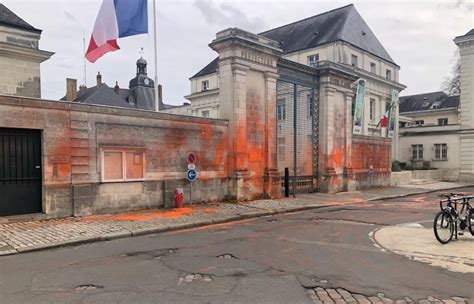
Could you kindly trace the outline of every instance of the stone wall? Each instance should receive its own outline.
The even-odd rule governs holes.
[[[348,176],[355,181],[357,189],[365,188],[369,187],[388,186],[390,185],[391,166],[391,138],[380,138],[357,135],[353,135],[352,140],[352,154],[351,161],[352,177]]]
[[[43,213],[56,216],[83,215],[148,208],[157,208],[172,205],[174,188],[183,186],[187,189],[189,183],[185,179],[187,164],[185,158],[187,152],[194,151],[198,157],[196,165],[199,181],[193,186],[194,202],[220,200],[228,193],[228,165],[227,158],[228,136],[228,121],[215,120],[158,113],[62,102],[56,102],[34,99],[0,96],[0,127],[38,129],[42,130],[43,164]],[[105,147],[143,149],[145,157],[145,171],[143,180],[131,182],[104,182],[102,175],[102,163],[101,150]],[[187,194],[184,203],[189,202]]]

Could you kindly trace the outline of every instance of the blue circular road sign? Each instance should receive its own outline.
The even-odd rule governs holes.
[[[195,169],[188,169],[187,173],[186,174],[187,178],[189,182],[194,182],[197,178],[197,173]]]

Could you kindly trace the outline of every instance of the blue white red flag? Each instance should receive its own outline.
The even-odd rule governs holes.
[[[104,0],[98,14],[91,37],[89,46],[85,56],[90,62],[94,62],[108,52],[116,51],[120,49],[116,39],[141,34],[148,33],[148,25],[147,0]]]

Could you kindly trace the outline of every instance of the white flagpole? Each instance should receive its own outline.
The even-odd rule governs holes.
[[[153,22],[154,30],[153,28],[154,34],[154,43],[153,47],[154,51],[154,55],[155,75],[155,89],[154,87],[155,93],[155,109],[157,113],[159,110],[159,101],[158,84],[159,86],[158,79],[158,66],[157,59],[158,61],[157,48],[157,31],[156,10],[156,0],[153,0]]]

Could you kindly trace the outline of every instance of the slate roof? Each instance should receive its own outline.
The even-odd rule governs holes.
[[[6,7],[6,6],[0,3],[0,25],[2,25],[21,29],[37,33],[43,32],[39,29],[37,29],[25,21]]]
[[[312,48],[329,43],[337,41],[344,41],[358,48],[368,52],[391,63],[396,64],[352,4],[345,6],[298,21],[258,34],[281,43],[280,46],[285,54]],[[216,59],[191,78],[207,75],[215,72],[219,61]]]
[[[457,38],[462,37],[464,37],[474,35],[474,29],[471,29],[469,32],[462,36],[457,37]]]
[[[219,57],[218,57],[215,59],[206,66],[201,70],[193,76],[190,78],[195,78],[206,75],[211,74],[217,71]]]
[[[103,83],[103,84],[80,91],[77,92],[77,96],[74,102],[77,102],[91,104],[97,104],[101,105],[118,107],[131,108],[135,109],[137,108],[135,104],[131,104],[127,101],[130,94],[128,89],[119,89],[119,94],[115,93],[114,87],[112,88]],[[61,100],[65,100],[64,96]]]
[[[399,98],[400,101],[399,110],[400,113],[413,112],[430,110],[452,108],[459,108],[460,99],[460,95],[453,96],[449,96],[445,93],[441,91],[437,92],[434,92],[415,95],[408,96],[404,96]]]

